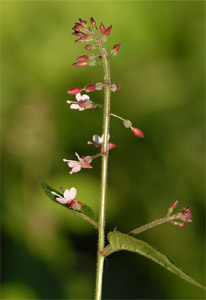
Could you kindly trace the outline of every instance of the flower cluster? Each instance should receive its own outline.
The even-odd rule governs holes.
[[[168,211],[167,216],[168,220],[174,225],[176,225],[180,227],[184,227],[186,226],[185,222],[186,223],[192,222],[192,217],[191,208],[189,206],[185,207],[176,214],[175,214],[171,216],[172,211],[173,213],[174,208],[176,208],[178,204],[178,200],[175,200],[171,205]],[[173,221],[176,220],[178,221]],[[178,222],[181,221],[183,222]]]

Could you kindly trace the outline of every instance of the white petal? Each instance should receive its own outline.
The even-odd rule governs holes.
[[[56,196],[61,197],[60,195],[53,191],[51,191],[52,194]]]
[[[66,102],[69,104],[73,103],[73,101],[67,100]]]
[[[102,143],[101,138],[99,135],[93,135],[93,138],[92,138],[95,143],[97,144],[101,144]]]
[[[86,94],[85,94],[81,96],[81,100],[90,100],[90,97]]]
[[[73,104],[75,103],[71,104],[70,108],[73,109],[79,109],[80,108],[79,104]]]
[[[77,93],[76,96],[77,101],[80,101],[82,98],[81,94],[79,93]]]
[[[63,204],[69,203],[68,202],[68,200],[62,197],[60,197],[56,198],[57,201]]]
[[[71,172],[70,173],[70,174],[78,172],[81,170],[81,166],[82,165],[78,164],[77,165],[73,167]]]
[[[75,199],[77,192],[76,188],[72,187],[70,190],[70,198],[71,200]]]
[[[67,161],[69,162],[67,163],[70,168],[72,168],[79,164],[79,162],[78,161],[70,160],[71,161]]]

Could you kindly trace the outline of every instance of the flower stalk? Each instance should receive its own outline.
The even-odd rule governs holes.
[[[110,71],[109,63],[106,49],[100,41],[102,60],[104,71],[104,79],[105,83],[104,88],[104,98],[103,121],[103,140],[102,151],[105,155],[102,158],[101,181],[100,203],[99,216],[98,239],[97,262],[96,284],[95,297],[96,300],[101,300],[102,290],[103,273],[104,263],[104,256],[101,254],[104,248],[105,238],[105,223],[106,201],[107,184],[108,164],[108,153],[109,155],[108,146],[109,125],[110,121],[110,108],[111,92],[110,88],[111,84]]]

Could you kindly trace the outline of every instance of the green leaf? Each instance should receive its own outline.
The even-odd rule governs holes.
[[[42,178],[39,178],[41,187],[49,198],[51,199],[56,203],[64,207],[82,217],[88,221],[96,227],[98,227],[98,223],[95,221],[94,220],[94,214],[92,209],[88,206],[82,203],[84,205],[79,208],[77,206],[73,206],[76,208],[69,209],[67,204],[63,204],[57,201],[56,200],[56,196],[52,192],[52,191],[57,193],[58,195],[63,196],[63,195],[61,192],[57,191],[49,186]]]
[[[154,248],[145,242],[123,233],[115,231],[116,232],[109,232],[108,235],[108,240],[111,246],[107,246],[103,252],[104,255],[106,256],[114,252],[122,250],[125,250],[137,253],[142,255],[154,261],[164,267],[168,270],[174,273],[178,276],[187,281],[203,289],[206,289],[206,288],[197,282],[183,271],[180,267],[178,267],[172,259],[166,254]]]

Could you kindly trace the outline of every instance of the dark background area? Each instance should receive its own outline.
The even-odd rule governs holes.
[[[74,96],[69,96],[65,93],[70,88],[103,81],[102,67],[79,68],[71,67],[77,57],[87,53],[81,44],[74,43],[75,37],[71,35],[73,25],[80,18],[89,21],[92,16],[98,24],[114,25],[107,44],[108,52],[115,44],[122,43],[117,56],[111,59],[111,75],[113,83],[121,83],[121,89],[112,95],[112,111],[132,121],[133,125],[144,131],[145,139],[139,139],[117,119],[111,119],[111,141],[118,147],[110,151],[106,224],[106,231],[116,229],[126,233],[139,226],[164,216],[171,203],[178,198],[180,207],[191,206],[194,221],[182,229],[167,223],[138,236],[153,246],[166,252],[187,272],[198,281],[204,285],[205,273],[205,229],[204,126],[205,72],[205,1],[199,1],[10,1],[1,1],[1,40],[2,44],[1,63],[2,102],[1,106],[2,204],[1,208],[2,238],[2,278],[1,299],[92,299],[94,294],[97,237],[94,227],[48,199],[41,189],[38,180],[39,174],[55,189],[77,187],[77,200],[91,205],[97,217],[98,210],[100,179],[100,161],[94,161],[93,168],[71,175],[62,158],[75,159],[74,152],[84,155],[95,154],[95,149],[87,143],[95,133],[101,135],[102,125],[102,110],[98,109],[81,112],[70,110],[66,100],[74,100]],[[121,252],[108,257],[105,264],[103,291],[103,299],[204,299],[204,292],[172,274],[155,263],[133,253]],[[100,104],[103,100],[103,91],[90,93],[91,99]]]

